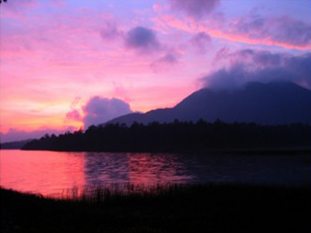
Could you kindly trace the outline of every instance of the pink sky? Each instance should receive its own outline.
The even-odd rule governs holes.
[[[187,1],[165,0],[154,1],[150,0],[117,0],[94,1],[80,0],[9,0],[1,5],[1,125],[2,141],[25,139],[28,133],[50,129],[56,132],[82,127],[87,114],[95,114],[86,110],[93,97],[98,97],[104,100],[113,98],[121,100],[129,106],[123,111],[137,111],[144,112],[158,108],[172,107],[188,95],[202,87],[201,78],[225,65],[226,61],[217,58],[221,51],[232,53],[244,49],[264,50],[274,53],[288,54],[298,56],[311,51],[311,0],[285,1],[251,1],[199,0]],[[104,111],[109,111],[110,116],[118,115],[118,110],[109,100],[105,107]],[[68,117],[68,113],[74,111],[78,113],[77,117]],[[8,138],[13,131],[16,135]],[[19,131],[23,137],[17,137]]]

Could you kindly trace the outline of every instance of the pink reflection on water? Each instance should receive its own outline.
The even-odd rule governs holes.
[[[1,162],[0,166],[1,170],[1,186],[14,189],[19,191],[40,193],[43,195],[51,195],[62,192],[67,189],[75,186],[80,187],[84,186],[84,156],[77,156],[73,153],[52,152],[46,151],[31,151],[9,150],[1,150]]]
[[[129,154],[129,179],[131,184],[138,185],[155,185],[160,184],[165,185],[171,183],[185,183],[193,177],[186,174],[184,164],[178,161],[176,156],[172,154],[162,154],[140,153],[136,153],[134,154]]]
[[[190,180],[192,176],[187,175],[186,169],[181,161],[178,161],[176,156],[171,154],[131,153],[103,153],[81,152],[77,153],[69,152],[33,151],[9,150],[1,150],[1,186],[14,189],[19,191],[39,193],[43,195],[56,196],[64,194],[65,195],[77,188],[79,192],[85,188],[103,187],[105,188],[114,187],[113,184],[129,184],[137,186],[151,187],[158,184],[164,185],[170,183],[184,183]]]
[[[275,184],[292,185],[296,186],[310,184],[310,175],[311,168],[310,157],[306,155],[286,156],[253,156],[243,155],[239,156],[225,155],[210,156],[204,155],[184,154],[140,153],[97,153],[81,152],[77,153],[69,152],[31,151],[9,150],[0,150],[0,169],[1,173],[0,186],[26,192],[33,192],[48,195],[64,194],[76,187],[80,191],[85,188],[90,189],[94,187],[111,188],[115,184],[119,184],[121,188],[128,184],[138,186],[151,187],[158,184],[165,185],[172,183],[223,182],[228,183]]]

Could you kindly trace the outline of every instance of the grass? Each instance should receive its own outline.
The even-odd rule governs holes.
[[[292,188],[288,187],[255,186],[245,185],[222,185],[179,185],[157,186],[150,189],[140,186],[131,186],[115,187],[114,189],[100,188],[93,190],[72,190],[56,198],[48,198],[38,195],[21,193],[1,188],[1,231],[5,233],[12,232],[65,232],[150,232],[240,232],[311,232],[311,187],[305,187]]]

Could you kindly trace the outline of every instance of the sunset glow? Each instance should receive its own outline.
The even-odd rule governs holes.
[[[1,69],[1,142],[19,140],[35,137],[45,133],[58,133],[75,130],[87,126],[87,122],[98,123],[92,115],[103,116],[101,123],[114,117],[132,112],[146,112],[153,109],[173,107],[184,98],[193,92],[203,87],[201,79],[229,64],[224,54],[231,54],[244,49],[259,51],[267,50],[271,53],[284,54],[288,56],[301,56],[311,51],[311,4],[310,0],[286,1],[251,1],[239,0],[229,1],[212,0],[205,7],[189,8],[188,1],[158,0],[139,1],[121,0],[90,1],[82,0],[9,0],[1,5]],[[310,76],[305,80],[296,80],[300,84],[310,88]],[[218,59],[222,51],[222,59]],[[106,106],[99,110],[99,106]]]

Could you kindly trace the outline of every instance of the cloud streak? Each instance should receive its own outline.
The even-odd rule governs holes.
[[[248,15],[250,16],[240,18],[239,20],[231,24],[229,28],[232,28],[234,33],[246,36],[253,39],[267,39],[273,41],[277,43],[286,44],[296,46],[311,46],[311,24],[298,20],[292,18],[288,16],[281,17],[275,18],[269,17],[265,17],[258,15]]]
[[[254,16],[252,15],[236,18],[228,18],[225,22],[219,23],[220,18],[209,19],[204,23],[195,24],[188,18],[181,19],[172,14],[168,15],[163,14],[158,16],[154,21],[157,25],[157,26],[166,31],[172,28],[193,34],[204,33],[215,39],[225,39],[229,41],[244,43],[250,45],[258,45],[279,46],[288,49],[307,50],[311,50],[311,24],[303,21],[297,20],[289,16],[277,17],[265,17],[258,15]]]

